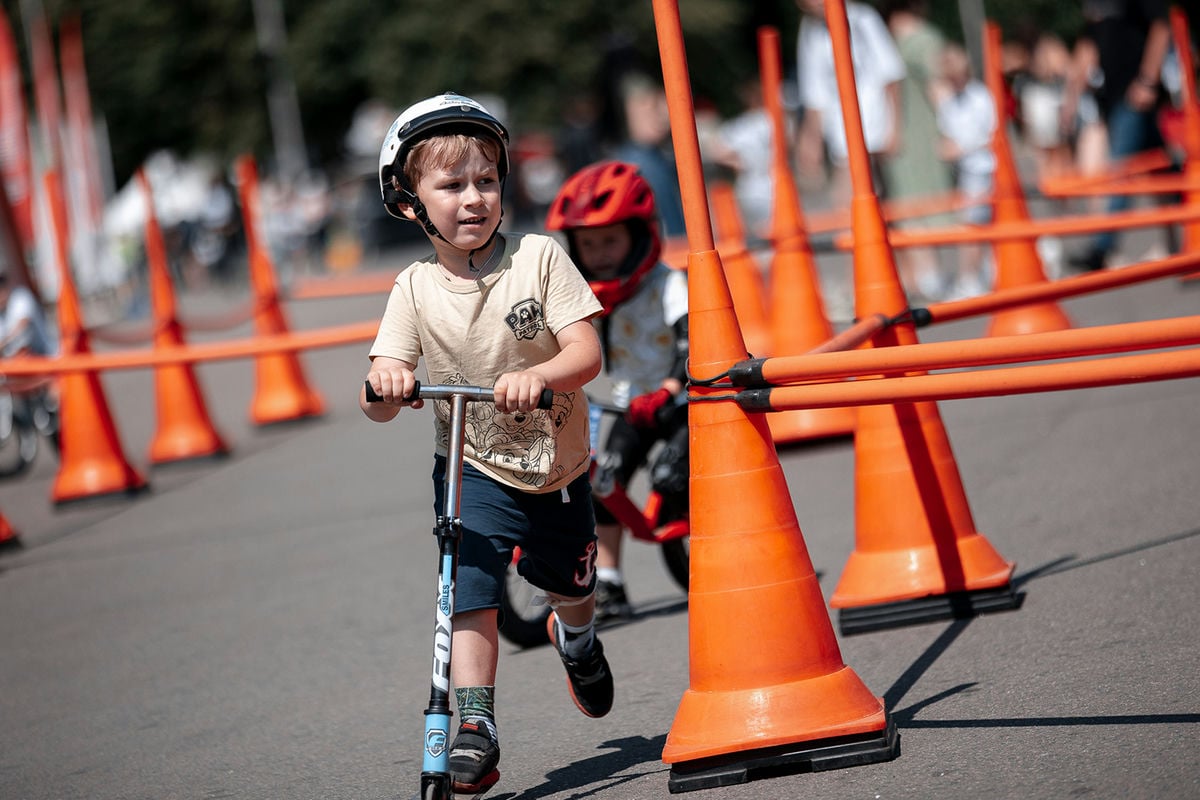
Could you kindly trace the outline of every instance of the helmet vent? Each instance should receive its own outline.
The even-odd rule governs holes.
[[[592,202],[592,207],[596,209],[600,209],[607,205],[613,196],[611,190],[607,190],[594,196]]]

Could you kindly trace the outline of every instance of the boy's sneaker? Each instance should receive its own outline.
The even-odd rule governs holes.
[[[468,719],[461,724],[450,751],[449,762],[453,791],[460,793],[479,793],[493,785],[500,777],[497,767],[500,757],[499,744],[490,737],[487,730],[484,726]]]
[[[605,581],[601,580],[597,582],[596,590],[595,615],[597,622],[612,619],[627,619],[633,617],[633,611],[626,594],[623,584]]]
[[[559,647],[557,617],[552,612],[547,621],[547,631],[551,642],[560,656],[567,673],[569,691],[573,700],[582,713],[593,718],[603,717],[611,710],[614,694],[613,678],[599,638],[594,638],[591,652],[582,659],[572,660]]]

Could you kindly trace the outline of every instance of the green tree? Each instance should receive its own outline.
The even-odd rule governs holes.
[[[555,126],[569,98],[583,91],[603,95],[614,68],[633,65],[657,77],[660,67],[651,0],[580,3],[551,0],[476,0],[465,5],[405,0],[385,5],[374,0],[282,0],[286,16],[288,72],[295,81],[310,160],[320,164],[335,164],[342,156],[342,143],[355,109],[368,98],[378,98],[398,107],[443,89],[503,97],[514,129]],[[268,64],[257,43],[252,0],[41,0],[52,26],[67,13],[80,14],[94,110],[107,122],[117,180],[123,183],[151,151],[169,147],[183,154],[207,150],[227,159],[246,151],[269,163],[272,140],[266,102]],[[712,100],[725,114],[737,111],[736,86],[758,73],[757,28],[768,24],[780,30],[784,73],[793,72],[799,12],[793,0],[685,0],[680,10],[694,95]],[[1076,4],[1054,0],[993,0],[986,7],[1009,35],[1017,31],[1021,20],[1035,18],[1042,29],[1060,29],[1069,40],[1078,24]],[[930,14],[952,36],[961,36],[956,0],[933,0]],[[26,65],[22,12],[33,0],[0,0],[11,21]]]

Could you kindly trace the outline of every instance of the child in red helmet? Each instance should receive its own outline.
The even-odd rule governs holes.
[[[659,261],[662,246],[653,191],[635,165],[618,161],[605,161],[586,167],[567,180],[551,205],[545,227],[564,233],[573,259],[605,309],[602,316],[593,320],[602,340],[605,374],[611,379],[613,403],[627,409],[625,416],[615,421],[601,450],[594,485],[601,486],[609,477],[625,486],[659,440],[666,443],[651,467],[651,483],[669,506],[687,511],[688,439],[685,387],[688,348],[686,274]],[[596,607],[597,620],[632,616],[621,570],[622,526],[598,501],[594,503],[598,541]]]

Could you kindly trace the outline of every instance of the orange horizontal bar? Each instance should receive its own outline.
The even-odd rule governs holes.
[[[969,203],[960,191],[886,201],[880,203],[885,221],[896,221],[950,212],[960,209],[967,205],[990,202],[990,197],[972,199]],[[806,228],[809,233],[828,233],[833,231],[849,229],[851,225],[851,218],[849,208],[813,213],[807,217]]]
[[[888,229],[888,240],[892,247],[932,246],[1035,238],[1046,235],[1069,236],[1129,228],[1153,226],[1200,219],[1200,206],[1176,205],[1168,207],[1080,216],[1036,219],[1020,222],[1007,222],[976,226],[954,226],[938,229],[902,230]],[[842,234],[834,238],[834,247],[848,251],[854,247],[852,234]]]
[[[51,358],[26,356],[0,360],[0,375],[44,375],[117,369],[131,369],[166,365],[236,359],[275,353],[338,346],[372,340],[379,329],[377,320],[299,332],[261,336],[243,339],[181,346],[159,347],[151,350],[121,351],[76,354]]]
[[[1176,174],[1120,179],[1110,183],[1062,188],[1054,192],[1054,197],[1084,197],[1129,194],[1161,194],[1200,191],[1200,180],[1192,176]]]
[[[1103,171],[1089,174],[1074,172],[1043,176],[1038,180],[1042,194],[1053,195],[1065,189],[1079,188],[1113,181],[1122,178],[1149,173],[1172,167],[1174,163],[1165,151],[1160,149],[1136,154],[1111,165]]]
[[[392,272],[376,271],[347,276],[314,278],[299,278],[294,280],[286,292],[288,298],[294,300],[320,299],[389,292],[395,281],[396,274]]]
[[[1182,254],[1157,260],[1045,282],[1009,288],[977,297],[932,304],[926,308],[936,324],[995,312],[1036,302],[1051,301],[1100,291],[1155,279],[1193,272],[1200,266],[1200,254]]]
[[[1046,392],[1200,376],[1200,348],[1191,350],[1121,356],[1097,360],[912,376],[747,390],[737,393],[735,398],[742,407],[752,411],[779,411],[944,400]]]
[[[878,332],[889,325],[890,320],[884,314],[875,314],[862,320],[857,321],[850,327],[819,345],[807,351],[808,354],[828,353],[851,350],[859,346],[867,341]]]
[[[760,381],[744,382],[736,367],[730,371],[733,384],[740,386],[774,386],[811,380],[987,365],[1024,361],[1066,358],[1200,344],[1200,315],[1177,318],[1071,329],[1060,331],[932,343],[924,343],[839,352],[763,358],[757,371]]]

